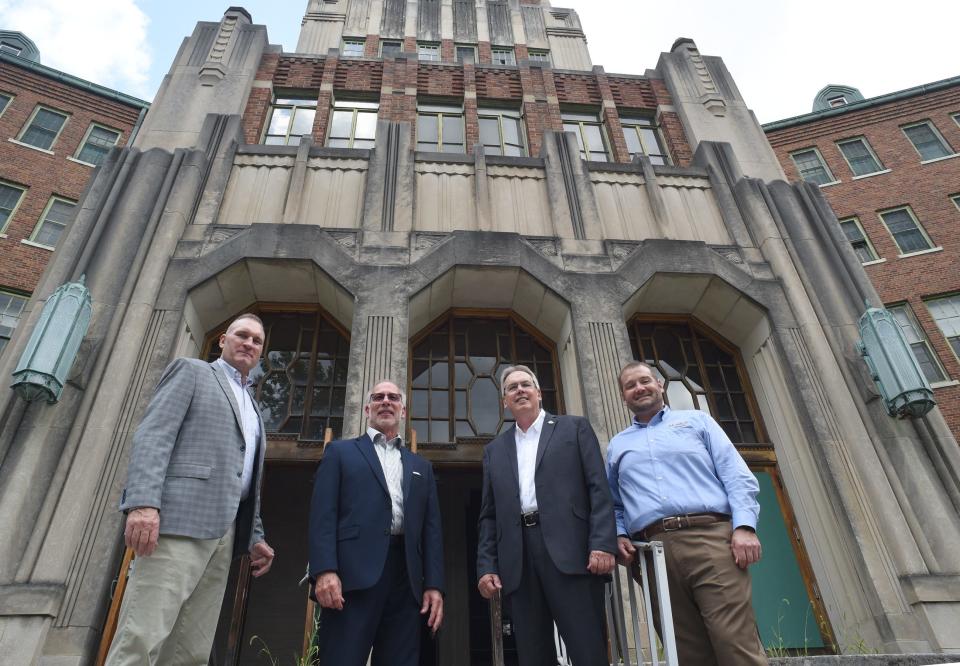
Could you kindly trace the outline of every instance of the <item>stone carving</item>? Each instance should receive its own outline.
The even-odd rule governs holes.
[[[699,86],[702,92],[701,101],[706,109],[715,116],[721,117],[725,115],[726,105],[706,64],[701,55],[697,46],[691,41],[687,41],[684,46],[697,77]]]
[[[352,249],[357,246],[357,232],[330,231],[329,234],[335,241],[345,248]]]
[[[227,52],[239,19],[239,15],[227,13],[221,21],[219,30],[204,64],[199,74],[202,85],[212,85],[223,79],[226,73]]]
[[[438,245],[448,238],[450,236],[446,234],[420,233],[415,235],[414,244],[414,249],[420,251],[430,249]]]
[[[640,247],[640,243],[614,242],[608,244],[608,252],[610,257],[622,263],[625,259],[635,252]]]
[[[735,264],[743,264],[744,262],[739,250],[734,247],[712,247],[711,249],[728,261]]]
[[[526,238],[527,242],[538,251],[538,252],[547,257],[555,257],[559,256],[559,251],[556,239],[532,238]]]

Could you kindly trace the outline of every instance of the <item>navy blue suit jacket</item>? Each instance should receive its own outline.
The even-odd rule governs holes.
[[[382,574],[388,553],[392,514],[391,501],[382,467],[370,437],[366,434],[356,439],[334,441],[327,445],[316,476],[311,508],[309,531],[309,572],[313,581],[323,573],[333,571],[339,575],[344,592],[366,589],[375,585]],[[401,447],[405,553],[411,588],[419,605],[425,588],[443,590],[443,563],[441,521],[434,473],[430,461]]]

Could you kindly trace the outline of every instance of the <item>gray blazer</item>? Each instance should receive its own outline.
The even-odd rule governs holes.
[[[160,535],[178,535],[206,539],[222,537],[236,519],[235,554],[243,554],[255,543],[264,539],[260,515],[260,490],[266,445],[263,423],[260,418],[260,436],[250,494],[241,504],[241,481],[245,447],[238,406],[226,374],[214,364],[196,359],[179,358],[173,361],[166,369],[135,433],[129,462],[127,483],[121,497],[120,509],[124,511],[143,506],[156,507],[160,512]]]

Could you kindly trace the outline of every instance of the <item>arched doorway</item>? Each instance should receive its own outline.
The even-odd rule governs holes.
[[[749,378],[738,348],[692,316],[637,314],[627,323],[633,357],[652,365],[664,381],[666,402],[674,409],[697,409],[708,412],[723,428],[756,476],[760,485],[761,513],[757,531],[763,545],[763,559],[751,568],[753,583],[753,602],[762,641],[774,654],[831,652],[832,632],[781,477],[773,444],[769,441]]]
[[[512,311],[452,309],[434,320],[411,340],[409,366],[409,423],[416,432],[420,452],[435,462],[443,523],[447,587],[444,631],[435,645],[426,644],[422,664],[458,664],[484,666],[492,664],[491,635],[488,605],[476,590],[477,521],[481,496],[481,461],[483,445],[513,424],[513,417],[502,405],[499,371],[512,364],[527,365],[539,376],[545,411],[563,414],[563,396],[556,345]],[[504,638],[506,664],[516,663],[516,655],[510,635]]]

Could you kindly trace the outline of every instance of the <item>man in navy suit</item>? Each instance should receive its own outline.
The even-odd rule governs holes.
[[[517,423],[485,447],[483,458],[483,490],[479,524],[478,587],[482,596],[490,599],[500,588],[510,603],[520,666],[556,666],[553,626],[555,622],[574,666],[609,666],[603,632],[603,578],[614,569],[617,544],[613,508],[599,444],[590,424],[584,417],[548,415],[541,407],[541,394],[536,376],[526,365],[507,367],[500,376],[504,405],[513,415]]]
[[[315,480],[309,528],[309,571],[316,599],[322,608],[318,638],[319,656],[322,666],[364,666],[372,648],[372,666],[418,666],[422,614],[434,634],[443,620],[443,565],[441,523],[436,485],[430,462],[404,448],[401,434],[405,408],[405,397],[395,383],[381,380],[369,393],[366,408],[368,431],[357,439],[334,441],[327,446]]]

